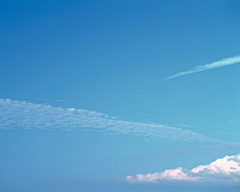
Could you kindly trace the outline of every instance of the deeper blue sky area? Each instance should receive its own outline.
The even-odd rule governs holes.
[[[239,128],[240,124],[240,93],[239,89],[240,79],[240,2],[236,0],[147,0],[91,0],[69,1],[61,0],[23,1],[0,1],[0,191],[7,192],[43,192],[72,191],[93,192],[122,191],[126,192],[145,191],[171,192],[202,191],[237,192],[240,188],[240,132]]]

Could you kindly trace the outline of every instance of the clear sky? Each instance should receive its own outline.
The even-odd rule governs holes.
[[[85,1],[47,0],[36,1],[23,0],[0,1],[0,191],[7,192],[113,192],[178,192],[199,191],[239,192],[240,186],[240,88],[240,4],[239,0],[92,0]]]

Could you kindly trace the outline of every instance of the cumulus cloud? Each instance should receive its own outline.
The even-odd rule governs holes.
[[[176,169],[165,170],[164,172],[157,172],[150,174],[152,173],[144,174],[136,174],[136,176],[135,177],[131,176],[127,176],[126,178],[128,181],[143,182],[156,182],[160,180],[179,180],[190,181],[194,181],[198,179],[198,177],[194,177],[188,176],[188,174],[184,172],[182,167],[180,167]]]
[[[69,130],[78,128],[82,128],[99,129],[107,131],[110,133],[121,134],[132,134],[146,136],[154,138],[165,141],[167,140],[172,141],[190,141],[213,142],[220,142],[220,141],[206,137],[204,135],[191,131],[169,126],[163,125],[151,124],[127,121],[112,117],[106,114],[96,112],[83,109],[68,108],[54,107],[50,105],[46,105],[30,103],[25,101],[18,101],[7,99],[0,99],[0,130],[21,129],[56,129]]]
[[[232,57],[224,59],[207,64],[199,66],[197,66],[194,68],[190,70],[178,73],[174,75],[168,77],[164,80],[168,80],[171,79],[185,75],[186,75],[199,72],[212,69],[222,67],[229,65],[235,64],[240,62],[240,56],[235,56],[233,57]]]
[[[232,174],[236,174],[240,175],[240,164],[239,166],[240,158],[240,154],[239,154],[235,156],[227,156],[221,159],[217,159],[217,160],[207,165],[201,165],[197,167],[192,169],[191,172],[196,174],[209,175],[209,176],[214,175],[220,175],[231,176]]]
[[[194,182],[201,181],[217,180],[228,181],[235,181],[239,182],[240,180],[240,154],[233,156],[225,156],[225,157],[221,159],[217,159],[217,160],[207,165],[201,165],[196,167],[191,170],[184,169],[180,167],[176,169],[165,170],[164,172],[159,172],[144,174],[136,174],[136,176],[127,176],[126,179],[131,182],[158,182],[162,180],[167,180],[174,181],[172,180],[185,181],[196,181]]]

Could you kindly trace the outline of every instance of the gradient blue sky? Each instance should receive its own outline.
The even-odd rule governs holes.
[[[93,0],[67,1],[63,0],[21,1],[10,0],[0,2],[0,159],[0,191],[6,192],[67,192],[71,191],[102,192],[115,191],[124,192],[147,191],[151,192],[224,191],[239,192],[240,186],[240,119],[240,85],[240,2],[236,0],[161,0],[157,1],[133,0]],[[206,166],[201,170],[200,165]]]

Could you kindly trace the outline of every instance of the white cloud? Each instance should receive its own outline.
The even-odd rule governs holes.
[[[230,176],[233,172],[234,173],[240,174],[240,169],[239,160],[240,155],[235,155],[237,156],[227,156],[221,159],[217,159],[217,160],[213,162],[208,165],[201,165],[197,167],[192,169],[191,172],[198,174],[199,173],[212,175],[219,174]]]
[[[198,179],[197,177],[192,177],[188,176],[188,174],[183,171],[182,167],[180,167],[176,169],[165,170],[164,172],[156,172],[152,174],[151,173],[145,174],[136,174],[136,176],[135,177],[131,176],[127,176],[126,179],[129,181],[146,182],[156,182],[160,180],[179,180],[190,181],[194,181]]]
[[[86,128],[106,130],[110,133],[121,134],[132,134],[145,136],[155,138],[160,140],[179,141],[190,141],[213,142],[221,142],[214,139],[208,138],[201,134],[191,131],[169,126],[143,123],[127,121],[110,117],[106,114],[96,112],[83,109],[79,109],[69,108],[65,109],[60,107],[54,107],[50,105],[46,105],[30,103],[23,101],[22,102],[8,99],[0,99],[0,130],[19,129],[54,129],[69,130],[79,128]]]
[[[196,167],[189,171],[189,170],[185,169],[184,171],[182,167],[180,167],[176,169],[165,170],[164,172],[159,172],[144,174],[136,174],[136,176],[128,176],[125,178],[129,181],[134,182],[157,182],[163,180],[167,180],[174,181],[172,180],[191,181],[207,181],[212,180],[231,181],[235,181],[239,182],[240,180],[240,154],[233,156],[227,156],[221,159],[217,159],[217,160],[207,165],[201,165]]]
[[[212,69],[222,67],[229,65],[235,64],[240,62],[240,56],[235,56],[233,57],[232,57],[224,59],[207,64],[199,66],[197,66],[194,68],[190,70],[178,73],[174,75],[170,76],[165,79],[166,80],[172,79],[177,77],[190,74],[199,72]]]

